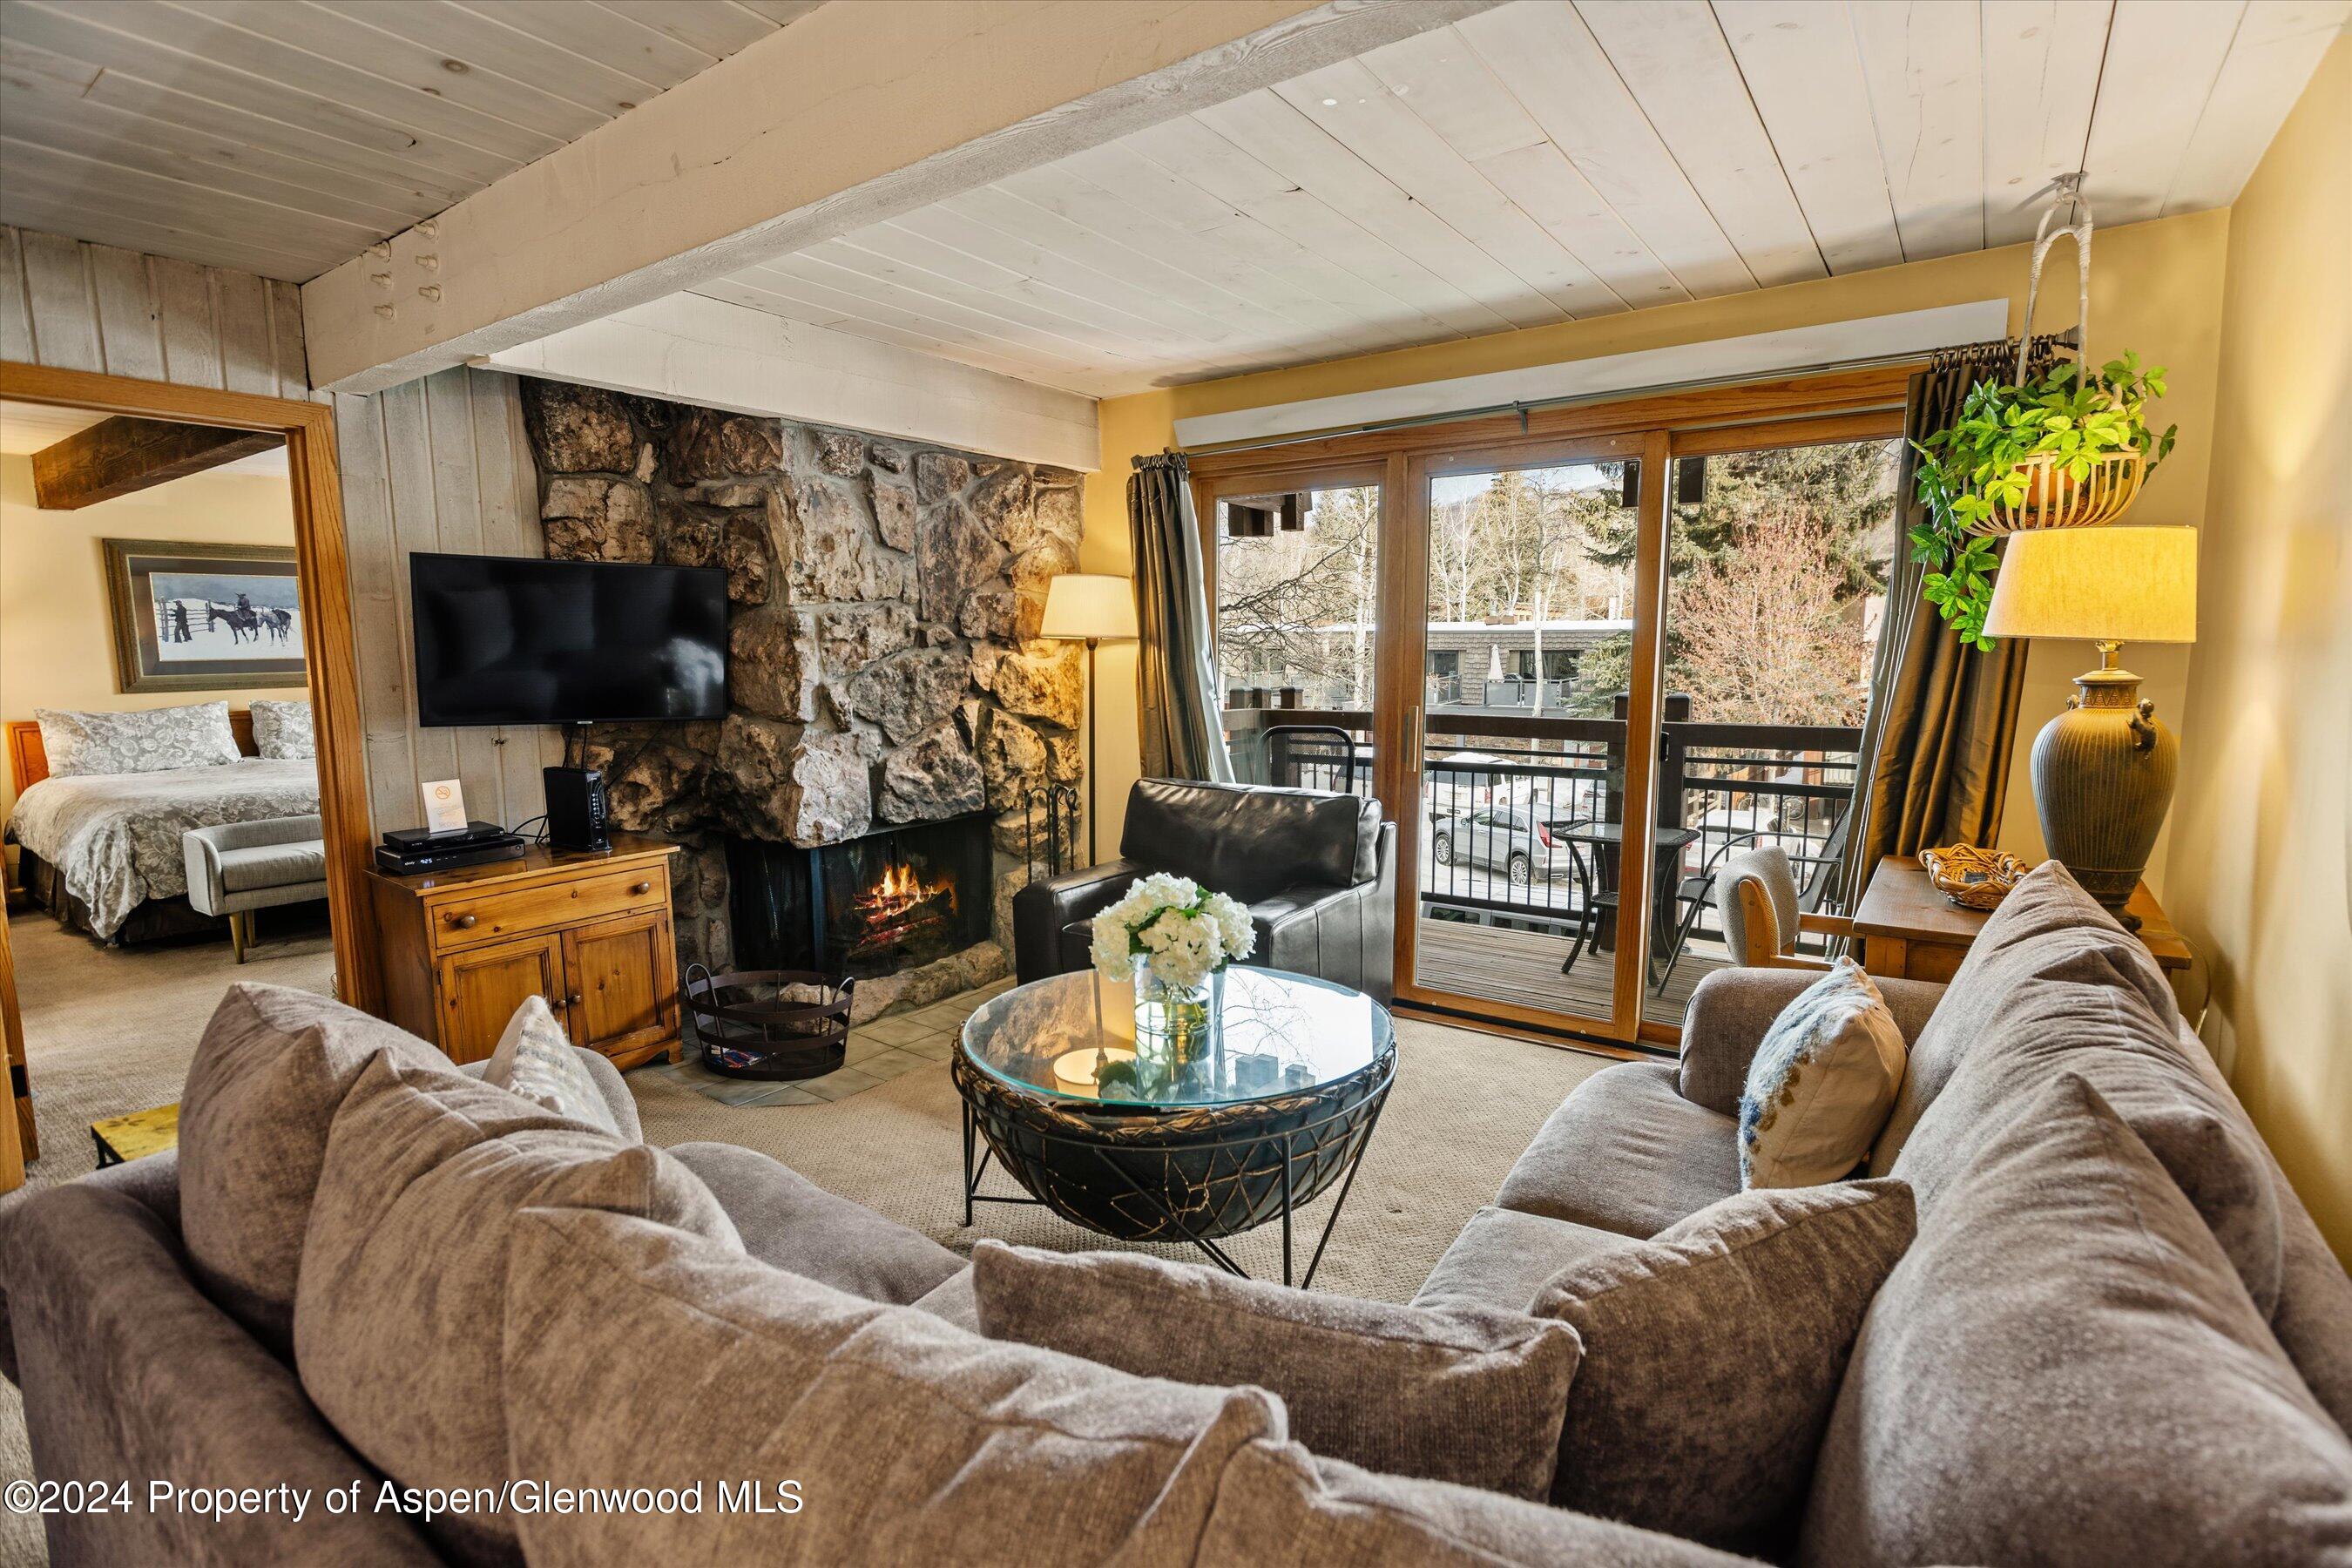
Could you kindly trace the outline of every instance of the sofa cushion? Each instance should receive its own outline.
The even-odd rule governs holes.
[[[2055,1564],[2309,1563],[2352,1561],[2352,1446],[2310,1397],[2208,1228],[2143,1142],[2083,1077],[2064,1073],[1996,1129],[1941,1200],[1925,1209],[1916,1243],[1889,1279],[1865,1321],[1822,1454],[1801,1542],[1807,1562],[1844,1565],[2029,1562]]]
[[[1344,889],[1378,877],[1379,802],[1345,794],[1147,778],[1133,785],[1122,834],[1121,855],[1155,869],[1173,871],[1249,905],[1301,883]]]
[[[1438,1310],[1469,1307],[1523,1312],[1547,1281],[1564,1268],[1601,1253],[1633,1245],[1634,1238],[1545,1216],[1490,1205],[1480,1208],[1448,1247],[1412,1300],[1416,1307]]]
[[[1686,1541],[1459,1485],[1372,1473],[1344,1462],[1312,1456],[1302,1445],[1258,1441],[1241,1450],[1227,1468],[1195,1562],[1203,1568],[1324,1568],[1330,1564],[1456,1565],[1460,1568],[1494,1568],[1495,1564],[1572,1565],[1576,1568],[1708,1568],[1747,1562]]]
[[[975,1334],[981,1332],[972,1268],[967,1264],[955,1274],[912,1302],[912,1306]]]
[[[692,1230],[730,1250],[741,1245],[723,1209],[704,1185],[670,1155],[563,1118],[505,1090],[447,1072],[423,1072],[386,1054],[364,1068],[332,1122],[301,1268],[294,1322],[297,1367],[307,1393],[347,1440],[389,1476],[409,1487],[495,1488],[510,1477],[499,1356],[510,1235],[519,1210],[542,1203],[642,1215]],[[445,1552],[468,1563],[513,1560],[513,1519],[504,1513],[444,1514],[425,1526]]]
[[[765,1265],[703,1237],[616,1215],[544,1209],[521,1216],[508,1279],[503,1374],[517,1473],[584,1487],[703,1486],[699,1512],[525,1516],[520,1540],[533,1563],[905,1563],[1013,1561],[1039,1564],[1189,1563],[1231,1456],[1254,1438],[1285,1436],[1281,1405],[1258,1389],[1213,1389],[1141,1379],[1066,1355],[979,1337],[916,1310],[881,1305]],[[720,1508],[710,1489],[750,1481],[772,1504],[779,1482],[797,1482],[797,1513],[761,1515]]]
[[[1569,1405],[1553,1499],[1559,1505],[1737,1550],[1769,1551],[1784,1544],[1806,1494],[1811,1468],[1865,1310],[1915,1233],[1912,1194],[1896,1180],[1748,1192],[1725,1200],[1645,1242],[1601,1253],[1562,1271],[1542,1289],[1529,1310],[1575,1326],[1587,1349]]]
[[[417,1073],[455,1072],[441,1053],[391,1025],[310,992],[247,983],[230,986],[204,1032],[183,1089],[178,1135],[181,1227],[193,1274],[206,1294],[281,1358],[291,1359],[296,1284],[332,1116],[363,1068],[378,1055],[389,1053]]]
[[[1736,1119],[1692,1103],[1679,1095],[1674,1064],[1643,1062],[1606,1067],[1578,1086],[1550,1116],[1508,1173],[1495,1201],[1498,1206],[1644,1238],[1740,1189]]]
[[[966,1260],[934,1241],[852,1200],[836,1195],[767,1155],[741,1146],[712,1142],[675,1144],[667,1152],[705,1184],[729,1215],[746,1251],[762,1261],[868,1300],[893,1304],[913,1303],[967,1268]]]
[[[973,1279],[982,1331],[991,1336],[1063,1351],[1136,1374],[1213,1386],[1249,1384],[1270,1390],[1286,1403],[1293,1433],[1318,1454],[1402,1475],[1463,1483],[1541,1501],[1550,1489],[1559,1431],[1580,1354],[1575,1334],[1561,1324],[1476,1306],[1442,1312],[1307,1291],[1135,1253],[1055,1254],[982,1240],[974,1250]]]
[[[1768,1031],[1753,1059],[1742,1098],[1739,1122],[1739,1156],[1744,1187],[1780,1187],[1820,1184],[1845,1178],[1865,1159],[1885,1120],[1904,1074],[1906,1046],[1895,1022],[1872,979],[1851,958],[1840,958],[1833,968],[1791,1001]]]

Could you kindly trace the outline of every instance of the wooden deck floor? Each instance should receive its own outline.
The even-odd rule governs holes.
[[[1560,967],[1572,945],[1571,938],[1422,917],[1417,936],[1417,979],[1422,984],[1527,1006],[1605,1017],[1610,1012],[1614,954],[1585,952],[1565,975]],[[1696,942],[1682,953],[1662,994],[1644,991],[1643,1017],[1652,1022],[1679,1026],[1692,989],[1706,973],[1724,964],[1718,947]]]

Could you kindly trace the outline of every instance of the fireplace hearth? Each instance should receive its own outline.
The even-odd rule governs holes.
[[[837,844],[807,847],[740,837],[728,842],[734,960],[741,969],[806,969],[838,977],[869,979],[924,965],[990,939],[992,890],[991,816],[983,811],[936,822],[900,826]]]

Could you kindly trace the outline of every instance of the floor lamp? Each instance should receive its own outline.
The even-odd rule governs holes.
[[[1045,638],[1084,641],[1088,651],[1086,700],[1087,729],[1086,757],[1087,852],[1089,865],[1096,864],[1096,664],[1097,645],[1104,640],[1133,640],[1139,635],[1130,578],[1104,574],[1068,574],[1051,580],[1039,634]]]

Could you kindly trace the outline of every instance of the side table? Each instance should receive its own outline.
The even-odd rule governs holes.
[[[1948,983],[1990,915],[1958,907],[1938,891],[1916,859],[1888,856],[1876,867],[1853,916],[1853,929],[1861,944],[1860,963],[1873,975]],[[2143,882],[2135,890],[2125,908],[2142,921],[2137,935],[2164,971],[2188,969],[2193,953]]]

